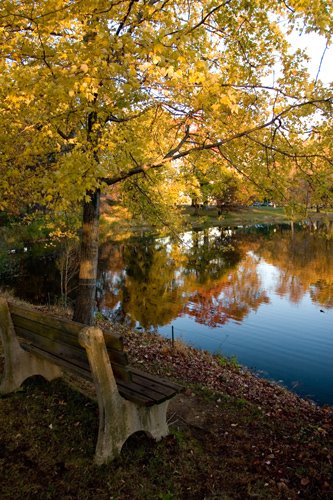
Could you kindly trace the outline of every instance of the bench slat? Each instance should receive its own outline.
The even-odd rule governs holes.
[[[75,364],[48,352],[39,347],[25,343],[21,343],[21,347],[29,352],[29,350],[40,356],[49,360],[66,369],[74,374],[79,375],[86,380],[90,382],[94,382],[89,367],[86,369],[78,364]],[[120,380],[116,376],[116,380],[119,392],[122,397],[138,404],[146,406],[152,406],[156,401],[152,398],[140,393],[137,389],[136,385],[131,383]]]
[[[146,401],[145,405],[156,404],[162,402],[168,399],[169,395],[163,394],[150,388],[134,382],[128,382],[124,383],[121,381],[117,381],[118,387],[126,389],[124,390],[129,390],[143,397]]]
[[[85,349],[81,347],[78,341],[78,333],[82,328],[81,323],[77,333],[60,330],[57,328],[37,322],[37,317],[32,318],[25,318],[23,315],[12,312],[12,316],[13,324],[18,335],[30,341],[45,350],[51,353],[59,354],[59,348],[64,353],[68,351],[62,346],[68,346],[72,349],[81,350],[85,359],[86,359]],[[115,373],[118,377],[124,380],[128,380],[131,378],[128,367],[129,366],[127,353],[122,350],[114,349],[113,346],[116,345],[112,340],[113,334],[107,332],[103,332],[106,341],[108,354]],[[39,340],[34,342],[34,337]]]
[[[18,306],[8,301],[9,308],[14,325],[15,327],[15,322],[21,318],[21,326],[24,326],[24,322],[29,320],[34,322],[37,325],[43,325],[52,331],[52,330],[59,331],[63,334],[65,333],[77,340],[78,332],[87,325],[85,325],[65,319],[61,319],[53,316],[47,315],[39,311],[35,311],[25,306]],[[122,337],[114,333],[110,333],[106,331],[104,334],[107,335],[107,345],[113,349],[123,351],[124,346]]]
[[[173,396],[177,391],[171,388],[166,385],[161,380],[158,384],[155,380],[151,380],[147,377],[142,378],[142,377],[132,374],[132,382],[136,384],[140,389],[140,393],[149,395],[151,393],[156,393],[156,401],[161,401],[169,398]]]
[[[117,382],[119,386],[120,393],[125,392],[122,395],[128,399],[134,400],[133,398],[140,394],[140,403],[142,397],[145,402],[143,403],[147,406],[160,403],[171,398],[183,390],[183,387],[168,380],[165,380],[141,371],[135,368],[130,367],[132,378],[132,382],[128,383]],[[129,391],[128,395],[125,391]]]
[[[159,385],[162,385],[169,388],[175,392],[180,392],[184,389],[183,388],[182,386],[167,379],[161,379],[160,377],[146,373],[134,367],[130,366],[130,370],[132,375],[133,382],[135,380],[135,376],[154,382]]]
[[[57,340],[53,341],[49,339],[35,334],[17,327],[16,328],[17,336],[22,338],[26,341],[26,345],[31,345],[41,349],[46,352],[52,355],[59,356],[63,357],[66,361],[70,362],[77,363],[88,368],[89,364],[87,356],[85,350],[81,348],[67,345],[62,343],[57,342]]]
[[[13,313],[12,316],[12,320],[16,331],[20,330],[22,332],[29,331],[39,335],[52,342],[59,339],[63,339],[63,343],[76,347],[80,346],[78,339],[79,329],[77,333],[65,332],[51,326],[45,325],[43,323],[20,316]]]
[[[89,367],[86,371],[82,366],[76,365],[67,361],[62,358],[48,352],[34,345],[25,343],[20,343],[21,347],[28,352],[32,352],[57,364],[58,366],[63,367],[75,374],[79,374],[83,378],[89,381],[92,381],[92,375]]]
[[[51,358],[53,356],[56,363],[59,359],[63,359],[68,365],[72,365],[72,372],[75,372],[77,366],[90,371],[89,363],[84,349],[80,347],[80,349],[72,347],[69,350],[66,345],[60,344],[54,341],[51,350],[50,348],[50,344],[45,341],[49,340],[32,334],[29,335],[26,331],[23,338],[27,341],[25,344],[25,350],[35,351],[36,349],[40,349],[43,353],[47,352]],[[115,377],[120,380],[127,381],[131,380],[131,377],[129,367],[117,362],[111,362],[112,368]],[[17,328],[17,335],[21,337],[21,330]]]
[[[156,401],[153,394],[149,396],[140,392],[140,388],[131,382],[122,383],[122,381],[117,381],[118,389],[120,394],[127,399],[137,402],[146,406],[152,406]]]
[[[125,384],[118,384],[118,380],[117,383],[119,393],[123,398],[128,400],[134,403],[144,406],[153,406],[154,402],[153,400],[149,399],[147,399],[147,397],[142,395]]]
[[[63,335],[56,331],[56,335],[51,336],[52,332],[46,332],[46,328],[33,322],[23,322],[20,317],[14,324],[17,335],[34,343],[35,343],[51,353],[55,351],[56,355],[60,348],[65,352],[70,352],[72,349],[75,354],[81,352],[84,359],[87,359],[86,352],[74,338],[70,338],[65,334]],[[123,368],[119,375],[120,377],[122,372],[124,379],[127,380],[131,377],[128,374],[128,357],[126,352],[112,349],[110,347],[107,349],[111,363]],[[35,338],[37,342],[33,342]]]
[[[78,335],[83,326],[75,333],[63,331],[53,327],[22,316],[12,312],[12,319],[15,329],[20,328],[23,330],[30,331],[49,339],[53,342],[53,341],[62,339],[62,342],[76,347],[78,346],[82,349],[78,340]],[[103,332],[106,345],[111,356],[115,356],[115,361],[120,362],[120,358],[116,359],[117,353],[124,358],[123,364],[129,364],[126,355],[123,349],[113,347],[114,345],[112,338],[114,335],[108,332]]]

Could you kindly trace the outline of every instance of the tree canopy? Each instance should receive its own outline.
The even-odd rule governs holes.
[[[258,158],[258,146],[262,155],[269,150],[269,164],[280,153],[298,154],[296,137],[304,130],[304,118],[318,108],[324,113],[329,110],[330,98],[321,86],[309,80],[300,52],[290,53],[281,25],[284,20],[290,28],[301,21],[307,30],[314,30],[329,38],[333,20],[331,2],[292,1],[288,4],[280,1],[159,1],[68,1],[54,0],[32,2],[20,1],[2,2],[0,13],[1,61],[1,113],[3,126],[1,135],[2,205],[9,203],[20,193],[41,193],[44,202],[85,198],[87,191],[115,183],[189,154],[190,150],[212,149],[237,166],[252,160],[261,166],[265,158]],[[269,85],[265,83],[278,63],[282,75]],[[234,144],[237,138],[238,146],[236,159]]]

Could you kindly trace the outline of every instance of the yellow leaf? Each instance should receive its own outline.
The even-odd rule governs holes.
[[[87,73],[89,69],[87,64],[83,63],[82,65],[81,63],[80,69],[82,72]]]

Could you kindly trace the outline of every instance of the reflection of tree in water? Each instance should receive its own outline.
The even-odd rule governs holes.
[[[182,293],[183,287],[182,280],[176,278],[176,272],[182,259],[181,254],[170,246],[170,248],[152,237],[133,241],[124,250],[124,262],[126,270],[126,282],[123,291],[124,303],[123,307],[126,313],[140,323],[142,327],[148,330],[169,323],[173,318],[178,316],[182,306]]]
[[[312,301],[321,305],[327,308],[333,308],[333,281],[330,283],[325,282],[327,281],[320,280],[310,287],[310,294]]]
[[[234,267],[239,261],[241,257],[239,249],[232,244],[232,240],[230,234],[222,228],[214,228],[214,233],[208,229],[201,231],[192,231],[192,245],[184,251],[188,260],[184,273],[187,275],[194,275],[196,282],[200,284],[204,283],[208,280],[218,280],[230,269]]]
[[[317,226],[311,226],[300,229],[296,228],[292,231],[276,231],[269,240],[262,241],[257,252],[268,262],[279,268],[280,274],[276,289],[277,293],[282,296],[288,296],[289,300],[295,303],[299,302],[309,290],[312,301],[323,307],[333,308],[333,237],[332,226],[325,226],[321,228]]]
[[[170,323],[174,318],[180,315],[189,294],[198,287],[198,280],[202,283],[215,280],[226,274],[239,260],[239,253],[232,248],[221,232],[213,237],[207,233],[194,235],[194,243],[191,247],[176,240],[169,239],[167,243],[148,236],[144,238],[134,238],[125,243],[121,251],[104,246],[101,252],[100,273],[100,283],[104,290],[103,306],[115,309],[112,316],[118,320],[127,321],[131,318],[132,322],[137,321],[146,329],[155,329],[159,326]]]
[[[257,267],[256,254],[278,268],[280,273],[276,287],[277,292],[295,302],[299,301],[308,289],[313,300],[323,306],[332,307],[333,260],[332,240],[307,231],[290,231],[290,227],[271,227],[258,231],[254,229],[237,234],[229,230],[216,228],[204,231],[197,231],[187,235],[182,242],[173,239],[159,240],[152,237],[133,238],[120,246],[102,246],[100,283],[104,291],[104,306],[115,313],[113,318],[133,325],[137,320],[147,331],[169,323],[175,318],[183,314],[188,314],[198,322],[214,327],[225,324],[230,318],[241,322],[251,311],[257,310],[261,304],[268,303],[267,295],[263,289]]]
[[[2,248],[0,254],[0,281],[3,289],[8,289],[14,292],[16,296],[20,298],[36,304],[56,303],[57,299],[60,295],[60,280],[59,271],[55,264],[59,251],[57,247],[53,247],[47,248],[45,244],[36,243],[25,252],[23,248],[11,253],[9,248]]]
[[[125,275],[123,255],[124,249],[124,244],[119,244],[107,242],[101,246],[99,254],[99,272],[97,289],[98,309],[101,310],[107,310],[111,318],[120,321],[124,320],[125,316],[122,304],[123,304],[123,289],[126,277]]]
[[[229,243],[221,230],[216,234],[210,236],[209,231],[192,233],[192,245],[183,245],[178,241],[171,241],[166,245],[153,239],[147,239],[142,246],[130,246],[125,250],[126,260],[125,258],[127,276],[126,285],[126,293],[128,300],[125,306],[130,315],[138,320],[144,328],[148,329],[170,323],[174,318],[180,315],[189,296],[193,297],[191,292],[198,289],[198,284],[214,282],[236,265],[240,258],[239,254]]]
[[[261,287],[261,281],[257,271],[257,261],[253,255],[249,254],[244,257],[238,268],[231,271],[217,282],[209,282],[204,286],[200,286],[188,296],[190,300],[186,305],[183,312],[195,318],[197,322],[213,327],[221,326],[231,319],[241,321],[248,315],[251,310],[257,310],[260,305],[269,301],[265,292]]]

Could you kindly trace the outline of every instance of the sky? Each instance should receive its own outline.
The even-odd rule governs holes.
[[[300,48],[306,51],[311,60],[309,62],[308,69],[312,77],[316,78],[319,68],[320,68],[319,78],[326,84],[333,82],[333,46],[327,49],[324,55],[321,67],[320,62],[325,50],[326,42],[324,38],[315,34],[304,34],[300,35],[296,33],[288,36],[289,41],[294,49]]]

